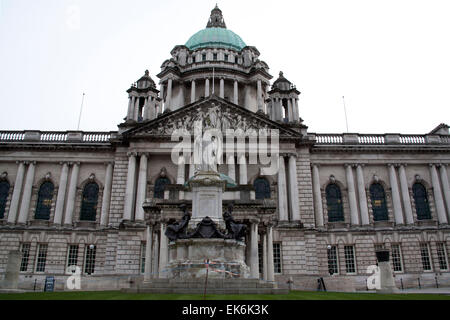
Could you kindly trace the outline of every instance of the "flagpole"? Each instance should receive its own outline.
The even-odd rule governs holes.
[[[82,98],[82,102],[81,104],[79,117],[77,131],[79,131],[80,127],[81,117],[83,108],[85,93],[83,93]]]
[[[348,126],[348,122],[346,109],[345,100],[344,96],[342,96],[344,109],[346,124],[347,134],[349,131]]]

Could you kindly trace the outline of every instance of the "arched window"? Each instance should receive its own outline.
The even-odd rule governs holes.
[[[8,196],[9,192],[10,184],[6,181],[0,181],[0,219],[3,219],[4,217],[5,209]]]
[[[54,188],[54,186],[52,182],[47,181],[47,182],[42,183],[39,189],[38,194],[38,199],[35,214],[35,219],[44,220],[50,220],[50,214],[52,203]]]
[[[370,187],[369,191],[370,191],[371,200],[373,213],[374,221],[384,221],[388,220],[388,213],[386,203],[386,197],[385,192],[383,186],[379,183],[373,183]]]
[[[328,221],[331,222],[344,221],[344,217],[341,192],[339,187],[337,184],[331,183],[326,188],[326,195],[328,215]]]
[[[97,206],[98,200],[99,188],[98,184],[94,182],[89,182],[84,188],[82,196],[82,200],[80,216],[80,221],[96,221],[96,216]]]
[[[164,190],[166,185],[169,184],[170,184],[170,180],[168,178],[164,177],[161,177],[156,180],[154,190],[154,198],[164,199]]]
[[[269,183],[267,179],[263,178],[256,178],[253,184],[255,189],[255,198],[258,199],[262,199],[271,198],[270,184]]]
[[[431,215],[428,200],[426,188],[420,183],[416,182],[418,183],[414,183],[412,190],[415,203],[416,211],[418,220],[422,220],[431,219]]]

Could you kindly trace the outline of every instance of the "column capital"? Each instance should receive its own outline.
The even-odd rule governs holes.
[[[363,168],[367,165],[364,163],[358,163],[354,165],[356,166],[354,167],[359,167]]]
[[[396,168],[400,166],[398,163],[387,163],[388,168],[389,167],[393,167]]]
[[[249,219],[249,220],[251,224],[259,224],[260,220],[259,218],[253,217]]]
[[[21,160],[19,160],[14,163],[18,164],[22,164],[20,163],[25,164],[25,161]]]
[[[356,167],[356,164],[352,163],[344,163],[344,167],[346,168],[351,167],[349,168],[353,167]]]
[[[439,167],[439,164],[437,163],[429,163],[428,166],[431,167]]]
[[[148,158],[150,153],[148,152],[136,152],[136,156],[146,156]]]
[[[288,153],[287,155],[289,158],[294,157],[295,157],[296,159],[297,155],[296,153]]]
[[[319,163],[312,163],[310,164],[311,168],[317,167],[315,168],[320,168],[321,164]]]
[[[129,157],[133,156],[136,157],[137,156],[137,152],[135,151],[130,151],[132,152],[127,152],[127,156]]]
[[[105,161],[104,164],[106,166],[110,165],[114,165],[115,163],[115,161]]]

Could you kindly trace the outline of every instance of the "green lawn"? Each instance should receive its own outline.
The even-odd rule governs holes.
[[[291,293],[286,295],[206,295],[206,300],[450,300],[450,295],[430,294],[387,294],[365,293],[351,293],[321,292],[291,291]],[[122,293],[118,291],[103,291],[101,292],[63,292],[45,293],[41,292],[37,293],[32,292],[28,293],[0,294],[0,300],[203,300],[203,295],[199,294],[186,295],[182,294],[136,294]]]

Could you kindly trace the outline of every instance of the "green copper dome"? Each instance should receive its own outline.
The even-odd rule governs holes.
[[[242,50],[246,45],[240,37],[232,31],[224,28],[216,27],[211,27],[201,30],[192,36],[185,44],[190,50],[194,50],[199,48],[212,47],[228,48],[229,49]]]

